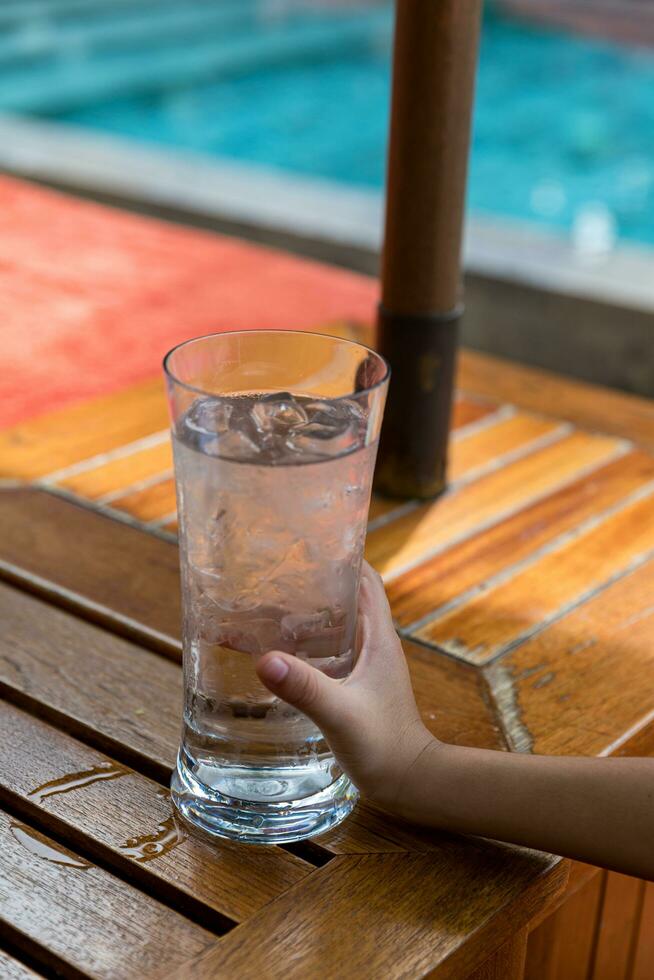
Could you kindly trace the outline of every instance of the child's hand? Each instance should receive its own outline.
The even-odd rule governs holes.
[[[341,766],[366,796],[387,809],[395,809],[402,796],[402,788],[416,760],[435,740],[422,723],[414,698],[405,657],[394,626],[381,578],[368,564],[364,562],[359,597],[360,650],[355,669],[345,681],[339,681],[329,678],[305,661],[294,656],[273,651],[260,658],[256,668],[260,679],[272,692],[310,717],[325,735]]]
[[[559,854],[654,880],[654,758],[556,758],[448,745],[435,739],[422,724],[412,691],[407,665],[394,627],[381,579],[368,565],[364,565],[360,593],[360,653],[354,671],[344,682],[331,679],[297,657],[270,651],[256,664],[259,677],[273,693],[301,710],[321,728],[340,764],[365,796],[387,810],[431,827],[503,840]]]

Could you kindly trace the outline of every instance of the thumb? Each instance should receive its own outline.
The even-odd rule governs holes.
[[[272,651],[260,658],[256,664],[256,671],[263,684],[273,693],[308,716],[325,734],[337,727],[343,712],[343,686],[337,681],[328,677],[306,662],[293,655]]]

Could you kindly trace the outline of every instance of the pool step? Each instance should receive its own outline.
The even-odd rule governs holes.
[[[26,20],[0,37],[0,72],[8,67],[33,65],[58,60],[87,58],[92,54],[108,50],[117,52],[139,46],[146,51],[161,42],[171,41],[178,45],[183,39],[192,42],[198,37],[206,37],[208,31],[248,31],[256,24],[256,12],[252,3],[234,0],[228,0],[216,8],[208,7],[206,0],[195,0],[181,8],[165,2],[155,11],[150,3],[147,7],[127,10],[118,17],[98,19],[81,17],[69,23],[59,23],[54,19],[44,18],[35,22]]]
[[[308,14],[264,23],[256,31],[207,37],[207,23],[181,38],[178,30],[168,44],[151,47],[144,41],[143,49],[129,45],[127,50],[99,54],[92,59],[57,60],[50,63],[30,65],[20,70],[0,71],[0,110],[46,114],[60,112],[116,98],[161,91],[265,69],[332,58],[335,52],[341,57],[367,50],[378,50],[389,43],[392,29],[391,9],[365,6],[329,15]]]

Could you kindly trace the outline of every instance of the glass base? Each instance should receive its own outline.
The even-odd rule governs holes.
[[[206,833],[227,839],[256,844],[276,844],[293,842],[321,834],[341,823],[356,805],[359,792],[344,773],[331,784],[315,794],[299,799],[277,802],[244,800],[228,796],[201,781],[190,771],[181,752],[171,782],[171,795],[173,803],[182,818]]]

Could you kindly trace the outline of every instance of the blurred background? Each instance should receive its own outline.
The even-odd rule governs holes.
[[[375,271],[379,247],[388,119],[393,10],[388,0],[37,0],[0,0],[0,168],[165,217],[230,231],[364,271]],[[646,394],[654,394],[654,366],[649,343],[654,294],[654,4],[648,0],[487,0],[484,15],[468,195],[466,342],[486,350]]]

